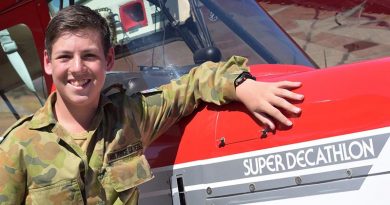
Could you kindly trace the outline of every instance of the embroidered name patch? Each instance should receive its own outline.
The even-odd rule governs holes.
[[[108,159],[108,163],[110,163],[112,162],[120,159],[131,155],[134,154],[140,150],[142,150],[143,149],[141,141],[131,145],[123,149],[115,151],[116,152],[108,153],[107,157]]]

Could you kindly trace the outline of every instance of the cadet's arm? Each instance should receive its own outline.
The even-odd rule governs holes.
[[[212,63],[214,62],[207,62],[191,70],[190,73],[166,85],[161,86],[156,92],[146,93],[133,97],[134,102],[129,116],[135,116],[137,122],[141,132],[143,144],[147,145],[159,135],[164,132],[181,118],[192,113],[202,101],[219,105],[225,104],[237,99],[235,88],[233,84],[234,79],[243,72],[248,70],[245,64],[247,60],[242,57],[234,56],[226,62]]]
[[[246,65],[247,59],[238,56],[234,56],[226,62],[215,63],[209,62],[200,65],[197,69],[192,69],[190,73],[171,83],[160,87],[160,94],[156,95],[142,95],[138,109],[132,109],[132,116],[136,116],[136,120],[141,131],[143,144],[147,145],[181,118],[193,112],[201,101],[203,101],[220,105],[236,100],[240,101],[263,123],[274,129],[275,126],[270,117],[275,119],[286,125],[291,125],[291,122],[277,108],[281,108],[294,113],[299,113],[301,110],[290,103],[285,99],[302,100],[304,96],[288,91],[301,85],[297,82],[287,82],[287,81],[272,83],[258,82],[251,80],[247,80],[236,88],[233,82],[241,73],[249,70]]]

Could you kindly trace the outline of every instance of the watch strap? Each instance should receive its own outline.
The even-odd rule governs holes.
[[[248,72],[245,71],[241,73],[234,81],[234,86],[237,87],[248,79],[256,80],[256,77],[255,77]]]

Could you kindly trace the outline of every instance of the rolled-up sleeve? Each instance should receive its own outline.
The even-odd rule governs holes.
[[[176,80],[155,90],[148,93],[139,93],[129,98],[129,109],[127,109],[127,116],[135,119],[142,136],[142,141],[144,145],[148,145],[157,137],[163,133],[181,118],[190,114],[197,108],[200,102],[205,102],[222,105],[230,102],[236,100],[236,96],[234,82],[238,75],[250,69],[246,66],[247,59],[239,56],[233,56],[228,61],[219,63],[207,62],[193,69],[187,74]]]

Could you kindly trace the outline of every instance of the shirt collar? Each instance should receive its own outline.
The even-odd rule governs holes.
[[[53,106],[56,101],[57,97],[57,93],[53,92],[48,98],[43,107],[38,110],[34,115],[30,122],[29,127],[31,129],[38,129],[49,126],[49,125],[53,125],[57,123],[53,110]],[[106,96],[102,95],[100,97],[98,109],[102,109],[107,105],[112,103]]]
[[[53,110],[53,106],[56,100],[56,92],[53,92],[48,98],[43,107],[38,110],[34,115],[30,122],[29,128],[32,129],[37,129],[45,127],[56,123],[57,121],[54,115]]]

